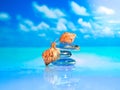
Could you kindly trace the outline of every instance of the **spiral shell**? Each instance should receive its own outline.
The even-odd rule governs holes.
[[[60,38],[60,42],[65,43],[69,43],[69,44],[73,42],[75,37],[76,37],[76,34],[67,32],[66,32],[62,34]]]
[[[54,41],[51,46],[52,47],[47,50],[43,52],[42,56],[46,65],[47,65],[56,60],[60,57],[60,51],[57,47],[56,49],[56,43]]]

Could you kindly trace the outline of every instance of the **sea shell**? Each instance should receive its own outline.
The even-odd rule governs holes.
[[[57,47],[56,49],[56,43],[54,41],[51,45],[51,46],[52,47],[47,50],[43,52],[42,56],[46,65],[47,65],[56,60],[59,59],[60,55],[60,51]]]
[[[67,32],[66,32],[62,34],[60,38],[60,42],[64,43],[68,43],[69,44],[73,42],[75,37],[76,37],[76,34]]]

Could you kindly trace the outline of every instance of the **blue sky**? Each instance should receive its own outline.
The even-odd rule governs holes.
[[[22,46],[22,47],[26,46],[37,47],[44,46],[48,46],[50,43],[59,38],[62,33],[67,31],[72,32],[77,34],[77,38],[76,38],[74,43],[75,43],[81,46],[120,46],[120,9],[119,11],[120,5],[119,6],[120,1],[118,0],[10,0],[3,0],[5,1],[0,1],[0,46]]]

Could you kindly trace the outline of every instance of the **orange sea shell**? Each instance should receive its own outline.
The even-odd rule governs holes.
[[[73,42],[75,37],[76,37],[76,34],[67,32],[66,32],[62,34],[60,38],[60,42],[65,43],[69,43],[69,44]]]
[[[42,56],[46,65],[47,65],[56,60],[60,57],[60,51],[57,47],[56,49],[56,43],[54,41],[51,45],[51,46],[52,47],[47,50],[43,52]]]

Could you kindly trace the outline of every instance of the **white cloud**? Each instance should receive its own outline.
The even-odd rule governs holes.
[[[55,30],[55,34],[60,35],[60,32],[56,31]]]
[[[40,34],[38,34],[38,36],[43,37],[45,37],[47,35],[44,33]]]
[[[97,13],[100,14],[111,15],[115,13],[116,12],[112,9],[102,6],[100,6],[99,8],[98,6]]]
[[[20,30],[22,30],[28,32],[29,30],[29,28],[25,25],[21,23],[19,25]]]
[[[84,36],[85,40],[86,38],[95,37],[93,38],[103,37],[113,37],[118,36],[118,33],[119,29],[116,29],[116,25],[115,27],[111,25],[113,24],[105,22],[104,22],[100,20],[99,22],[95,21],[96,22],[91,21],[90,23],[86,22],[85,22],[80,18],[78,21],[80,25],[84,26],[84,27],[78,29],[79,31],[80,29],[80,31]],[[85,28],[85,25],[87,27],[88,26],[93,28]]]
[[[58,20],[57,27],[56,29],[59,31],[66,31],[67,29],[67,25],[66,27],[67,20],[62,18]]]
[[[79,29],[81,33],[86,33],[86,31],[85,30],[80,28],[81,29]]]
[[[114,32],[110,29],[112,28],[106,27],[102,30],[103,34],[103,35],[108,36],[114,36]]]
[[[0,14],[0,20],[3,21],[7,21],[11,19],[9,18],[11,18],[9,14],[2,12]]]
[[[70,30],[74,31],[77,30],[77,29],[73,22],[69,21],[68,20],[64,18],[60,18],[57,23],[56,28],[55,30],[62,31]]]
[[[65,31],[70,30],[74,31],[77,30],[77,29],[73,22],[66,20],[68,19],[63,18],[59,18],[57,22],[56,21],[56,26],[54,27],[55,26],[52,27],[48,24],[45,22],[43,22],[43,21],[36,25],[35,26],[34,22],[28,19],[19,18],[19,28],[24,31],[29,32],[27,31],[32,31],[47,30],[55,30],[53,31],[57,34],[59,34],[60,31]]]
[[[94,29],[91,33],[95,38],[100,37],[114,37],[116,33],[116,32],[113,28],[112,26],[107,25],[103,23],[103,24],[98,25],[100,24],[93,24],[94,26],[93,25]]]
[[[77,30],[76,27],[73,22],[68,22],[67,25],[69,29],[73,31]]]
[[[90,35],[84,35],[84,38],[87,39],[91,37]]]
[[[77,4],[76,2],[72,1],[71,3],[71,7],[74,13],[78,15],[90,16],[89,15],[87,12],[86,8]]]
[[[27,31],[27,32],[31,30],[31,29],[34,25],[34,24],[31,20],[25,19],[20,18],[19,27],[21,30],[26,31]]]
[[[19,24],[19,28],[24,31],[31,31],[31,30],[35,31],[42,30],[46,30],[50,28],[50,27],[47,23],[43,22],[41,22],[37,25],[34,25],[33,21],[26,19],[22,19],[21,17]]]
[[[35,2],[34,1],[33,6],[38,12],[39,12],[43,13],[46,17],[56,19],[57,18],[64,17],[66,15],[61,11],[62,10],[49,8],[45,5],[40,6]]]
[[[83,21],[83,20],[84,19],[80,18],[79,17],[78,22],[81,26],[91,28],[91,24],[88,22]]]
[[[43,22],[40,23],[40,24],[36,26],[37,30],[45,30],[50,28],[50,27],[47,23]]]
[[[84,35],[84,38],[88,38],[89,36],[87,35],[90,35],[90,37],[97,38],[109,37],[113,38],[116,37],[120,37],[120,31],[119,33],[120,29],[120,26],[119,28],[120,22],[119,18],[118,20],[110,19],[112,18],[103,19],[101,18],[97,20],[92,21],[94,20],[89,21],[91,22],[86,22],[81,18],[79,18],[78,21],[78,23],[82,26],[84,27],[78,28],[76,29],[81,31],[80,32]],[[85,28],[87,27],[92,27],[90,28]]]
[[[26,19],[25,21],[24,19],[24,24],[27,24],[29,26],[33,26],[35,24],[30,20]]]

